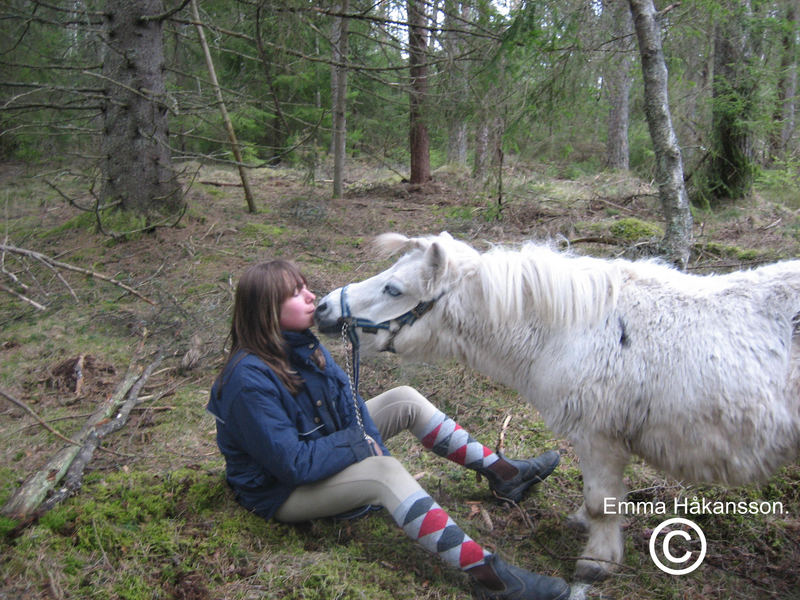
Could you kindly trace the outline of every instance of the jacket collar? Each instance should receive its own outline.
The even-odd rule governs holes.
[[[290,354],[295,356],[304,361],[309,359],[320,343],[319,339],[309,329],[302,332],[284,331],[282,332],[287,344],[287,350]]]

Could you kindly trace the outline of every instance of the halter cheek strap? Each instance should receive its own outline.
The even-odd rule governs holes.
[[[356,328],[361,328],[364,333],[375,334],[380,330],[385,330],[389,332],[390,336],[385,350],[395,353],[394,339],[403,327],[413,325],[416,321],[433,308],[435,302],[441,298],[444,292],[434,299],[420,302],[412,309],[395,318],[376,323],[370,320],[352,316],[347,298],[347,289],[350,285],[345,285],[340,291],[340,307],[342,319],[347,326],[347,335],[355,350],[360,344]],[[391,323],[396,323],[397,327],[393,329]]]
[[[375,323],[370,320],[353,317],[347,299],[347,290],[350,285],[346,285],[341,289],[340,298],[340,307],[342,320],[349,325],[347,333],[350,340],[354,346],[359,345],[358,335],[356,331],[357,326],[364,329],[365,333],[370,333],[375,334],[378,330],[383,329],[390,331],[389,321],[385,321],[380,323]]]

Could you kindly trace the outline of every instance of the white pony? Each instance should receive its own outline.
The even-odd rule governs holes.
[[[384,254],[405,253],[391,268],[366,280],[333,291],[320,301],[316,318],[322,333],[339,332],[345,319],[356,329],[364,353],[388,350],[419,359],[454,358],[517,390],[538,410],[548,427],[573,443],[583,473],[584,503],[575,516],[589,530],[589,537],[576,570],[576,578],[589,581],[608,575],[623,556],[621,517],[608,504],[624,500],[623,470],[634,453],[678,479],[736,485],[762,480],[796,456],[800,442],[800,261],[789,261],[720,276],[691,276],[655,262],[573,257],[533,243],[516,250],[497,248],[483,254],[446,234],[415,239],[386,233],[375,241]]]

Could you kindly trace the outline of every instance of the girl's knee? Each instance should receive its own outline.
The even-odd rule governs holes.
[[[421,400],[427,402],[427,399],[416,389],[408,385],[401,385],[390,389],[390,393],[398,400],[415,401]]]
[[[387,456],[379,456],[365,459],[361,464],[368,463],[364,465],[367,470],[361,473],[369,480],[363,482],[375,496],[375,503],[383,505],[392,513],[401,502],[412,494],[418,492],[421,488],[419,484],[397,459]]]
[[[366,471],[362,474],[371,479],[376,484],[382,487],[393,490],[400,489],[405,489],[410,486],[414,487],[419,486],[417,482],[400,461],[393,457],[389,456],[379,456],[365,459],[361,464],[365,464]]]
[[[401,476],[410,475],[399,460],[391,456],[374,456],[364,459],[362,462],[365,474],[376,481],[391,481]]]

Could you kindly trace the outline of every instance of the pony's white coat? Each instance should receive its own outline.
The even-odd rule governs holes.
[[[499,247],[482,254],[446,234],[422,239],[386,234],[375,241],[386,254],[406,252],[389,270],[347,288],[352,315],[377,321],[391,320],[420,301],[440,297],[431,311],[413,325],[397,332],[393,342],[396,352],[420,359],[455,358],[519,391],[538,410],[549,427],[572,442],[579,457],[584,479],[584,505],[576,516],[589,530],[589,539],[576,575],[586,579],[605,575],[623,556],[619,516],[605,513],[608,499],[624,499],[623,469],[633,453],[679,479],[737,485],[763,479],[796,456],[800,442],[800,342],[795,334],[800,306],[800,261],[790,261],[727,275],[691,276],[653,261],[629,262],[570,256],[533,243],[516,250]],[[318,316],[321,326],[339,319],[339,289],[321,301]],[[387,333],[361,334],[363,351],[383,350]],[[384,293],[388,282],[401,296]]]

